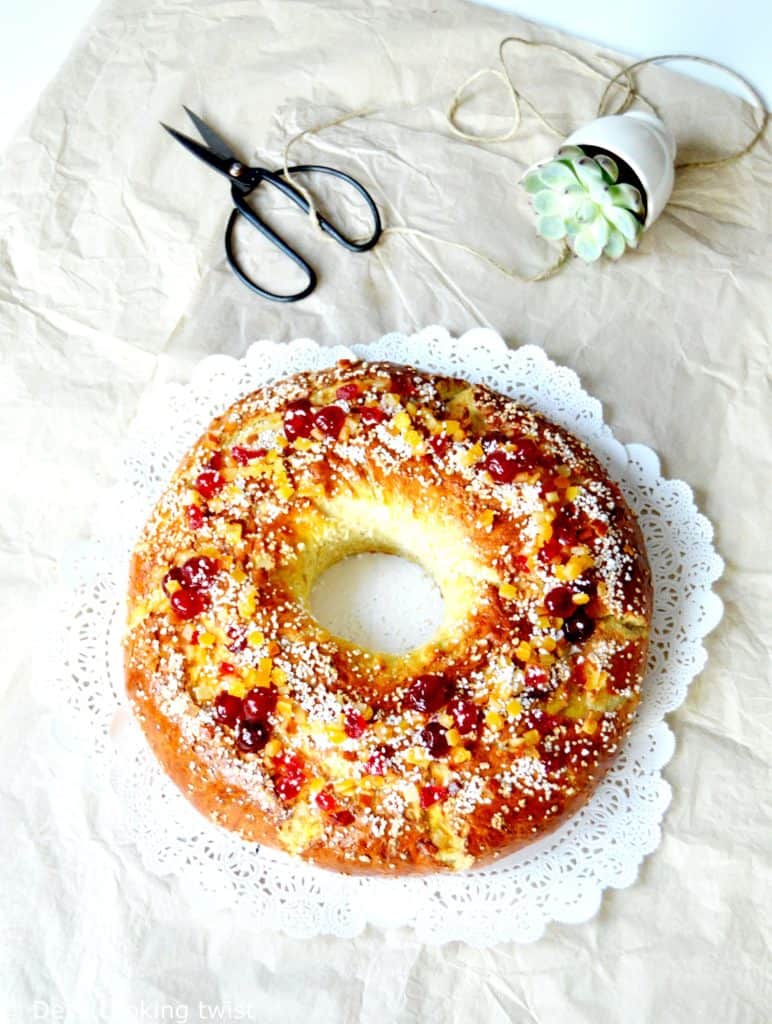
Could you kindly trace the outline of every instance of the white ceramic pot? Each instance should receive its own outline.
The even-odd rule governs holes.
[[[623,114],[599,118],[579,128],[564,141],[563,146],[596,147],[603,150],[625,162],[638,177],[645,191],[646,209],[645,228],[649,228],[665,207],[673,188],[676,147],[674,136],[661,120],[653,114],[640,111],[631,111]]]

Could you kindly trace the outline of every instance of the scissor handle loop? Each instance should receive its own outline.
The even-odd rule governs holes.
[[[306,260],[302,257],[264,222],[247,203],[246,196],[263,181],[275,187],[308,215],[310,208],[307,199],[279,172],[260,170],[252,180],[251,187],[245,188],[243,184],[234,182],[231,191],[234,207],[228,221],[225,234],[225,246],[227,259],[236,276],[248,287],[262,297],[277,302],[294,302],[304,298],[313,291],[317,283],[316,274]],[[285,295],[274,293],[260,286],[248,276],[239,263],[234,250],[233,235],[239,215],[243,217],[303,271],[307,279],[305,287],[296,293]],[[371,196],[360,182],[342,171],[322,165],[298,165],[289,168],[290,174],[308,172],[328,174],[346,182],[365,200],[373,220],[373,232],[369,238],[361,242],[351,241],[326,219],[317,213],[318,222],[321,229],[340,245],[351,252],[363,252],[372,248],[381,236],[382,227],[379,212]]]

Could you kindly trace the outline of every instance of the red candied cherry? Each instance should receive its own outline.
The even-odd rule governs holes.
[[[513,455],[521,472],[534,469],[541,462],[541,453],[537,444],[532,440],[528,438],[520,438],[517,442],[517,448]]]
[[[221,662],[219,666],[219,675],[228,675],[235,674],[236,670],[235,666],[231,663],[227,662]]]
[[[241,721],[236,728],[236,745],[241,752],[248,753],[256,753],[264,747],[268,739],[268,731],[262,723]]]
[[[296,755],[289,755],[282,758],[279,764],[279,773],[275,781],[276,792],[283,801],[290,801],[296,798],[300,792],[305,781],[305,773],[301,759]]]
[[[219,571],[219,562],[207,556],[193,556],[185,562],[181,568],[180,582],[184,588],[191,590],[207,590],[212,586],[215,577]]]
[[[229,641],[226,648],[233,653],[240,653],[244,651],[247,646],[247,632],[244,626],[238,625],[232,625],[227,628],[227,634]]]
[[[512,482],[520,469],[518,462],[513,453],[500,449],[496,449],[486,456],[482,463],[483,468],[487,470],[496,483],[504,484]]]
[[[359,411],[360,417],[363,424],[370,425],[376,425],[388,419],[388,413],[384,410],[377,406],[366,406]]]
[[[584,642],[591,637],[595,629],[595,621],[586,613],[580,607],[572,616],[565,621],[562,628],[565,637],[570,643],[575,644]]]
[[[538,560],[545,565],[550,564],[560,559],[562,552],[562,546],[559,540],[553,535],[547,542],[542,545],[538,552]]]
[[[251,461],[265,455],[267,450],[264,448],[252,449],[241,446],[233,446],[231,450],[231,454],[235,462],[239,465],[246,465]]]
[[[421,738],[429,753],[434,757],[441,757],[447,754],[449,750],[446,731],[439,722],[430,722],[421,732]]]
[[[170,598],[171,607],[179,618],[185,620],[193,619],[207,609],[210,604],[210,600],[206,594],[196,590],[188,590],[183,588],[174,592]]]
[[[355,400],[359,394],[359,384],[352,382],[338,388],[336,392],[336,398],[341,401],[346,401],[350,402]]]
[[[433,674],[427,674],[417,678],[408,689],[403,702],[406,709],[432,714],[437,711],[447,703],[453,693],[454,685],[452,681],[443,675]]]
[[[324,435],[334,438],[338,437],[343,427],[346,417],[346,413],[340,406],[334,405],[329,405],[320,409],[315,415],[314,424]]]
[[[234,695],[224,690],[217,695],[214,704],[214,714],[217,721],[222,724],[233,727],[242,719],[242,700]]]
[[[420,790],[420,804],[422,808],[427,808],[438,802],[444,801],[448,795],[448,790],[444,787],[432,785],[427,785]]]
[[[180,567],[173,566],[166,574],[163,579],[162,584],[163,589],[167,596],[169,595],[168,586],[170,582],[174,582],[182,586],[182,576]]]
[[[198,645],[200,637],[199,629],[194,629],[190,637],[190,645]]]
[[[438,434],[429,438],[429,445],[433,452],[438,458],[442,458],[447,451],[450,445],[450,436],[443,434]]]
[[[551,590],[545,595],[544,602],[545,607],[550,614],[565,619],[572,615],[576,608],[573,602],[573,592],[571,588],[567,587],[558,587]]]
[[[536,665],[528,665],[525,670],[525,695],[529,697],[536,698],[545,696],[550,692],[549,679],[548,673],[542,668]]]
[[[188,525],[191,530],[198,530],[203,526],[205,519],[203,510],[198,505],[190,504],[185,510]]]
[[[326,787],[319,792],[315,797],[315,801],[318,807],[325,812],[329,813],[335,810],[337,806],[337,802],[333,793],[329,787]]]
[[[393,373],[390,379],[390,392],[402,396],[408,396],[414,394],[416,390],[416,384],[409,374],[405,373]]]
[[[354,739],[361,738],[367,727],[367,722],[363,715],[356,709],[350,709],[345,713],[344,724],[344,731],[347,737]]]
[[[271,714],[275,709],[278,695],[275,686],[259,687],[251,689],[245,696],[243,702],[243,715],[246,721],[267,723]]]
[[[562,509],[556,517],[552,524],[553,536],[558,540],[560,544],[566,547],[572,547],[578,543],[578,533],[580,524],[575,513],[569,513],[569,509]]]
[[[471,701],[456,695],[450,702],[447,709],[449,713],[453,718],[458,731],[463,735],[469,734],[476,728],[480,720],[480,709]]]
[[[386,774],[393,752],[392,748],[388,745],[384,744],[376,748],[370,756],[365,766],[365,772],[371,775],[382,776]]]
[[[344,809],[331,814],[333,819],[337,824],[344,826],[350,825],[354,822],[355,818],[354,814],[350,810]]]
[[[210,499],[221,490],[225,483],[225,480],[219,471],[211,468],[203,469],[196,478],[194,485],[199,494],[206,499]]]
[[[223,466],[223,454],[221,450],[214,452],[208,462],[208,468],[219,472]]]
[[[597,597],[597,582],[593,579],[587,576],[582,576],[573,582],[574,591],[585,594],[592,598]]]
[[[292,441],[299,437],[306,438],[310,436],[314,423],[314,415],[311,409],[310,402],[306,399],[300,399],[289,404],[284,414],[284,432],[288,440]]]

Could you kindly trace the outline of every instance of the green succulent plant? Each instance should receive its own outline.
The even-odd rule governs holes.
[[[551,240],[565,239],[574,253],[585,262],[595,261],[603,254],[612,259],[621,258],[627,246],[636,247],[643,228],[641,217],[645,209],[639,189],[630,184],[618,183],[619,171],[617,163],[609,156],[602,153],[590,158],[579,147],[568,146],[560,149],[555,158],[527,172],[521,183],[530,196],[537,219],[537,231],[543,238]]]

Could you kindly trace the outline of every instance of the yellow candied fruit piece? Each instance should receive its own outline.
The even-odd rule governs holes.
[[[483,457],[484,453],[482,446],[479,442],[476,442],[464,453],[460,460],[462,464],[467,467],[471,466],[477,462]]]
[[[215,646],[217,638],[214,634],[208,631],[205,631],[199,635],[198,644],[200,647],[209,648]]]
[[[247,642],[249,646],[258,647],[264,643],[265,638],[262,632],[258,630],[252,630],[247,636]]]
[[[517,658],[522,662],[526,663],[530,660],[532,652],[530,644],[526,641],[522,641],[518,645],[514,652]]]
[[[406,432],[405,437],[406,442],[414,449],[418,449],[421,445],[423,441],[421,435],[417,430],[411,429]]]
[[[265,753],[268,757],[275,757],[281,752],[282,748],[281,742],[278,739],[274,738],[269,740],[264,749]]]
[[[447,712],[441,712],[438,716],[438,722],[446,729],[453,727],[454,723],[453,717]]]
[[[332,743],[339,744],[344,742],[347,739],[345,731],[342,727],[335,725],[327,725],[325,731]]]
[[[408,413],[404,411],[401,411],[395,415],[393,422],[395,427],[400,431],[406,431],[411,425],[411,419]]]
[[[308,451],[314,447],[314,442],[311,438],[297,437],[292,442],[294,449],[301,451]]]
[[[492,526],[495,518],[495,512],[491,509],[485,509],[481,514],[479,519],[480,525],[486,528]]]
[[[313,778],[308,785],[307,792],[309,797],[314,797],[325,788],[326,783],[324,779],[318,778]]]
[[[271,680],[275,683],[280,686],[287,682],[287,675],[285,671],[278,667],[274,667],[271,671]]]
[[[505,583],[499,586],[499,595],[508,600],[514,599],[517,595],[517,589],[511,584]]]
[[[238,600],[238,610],[241,617],[245,619],[249,619],[254,615],[256,608],[256,591],[254,587],[250,586],[243,591]]]
[[[586,570],[594,566],[594,559],[589,555],[582,554],[580,555],[572,555],[564,565],[557,565],[554,570],[556,578],[564,582],[576,580]]]
[[[460,733],[454,728],[449,728],[446,733],[446,740],[451,747],[456,747],[462,742]]]
[[[549,652],[554,651],[557,645],[557,641],[553,637],[549,636],[545,636],[540,640],[540,645],[544,650]]]
[[[551,504],[556,504],[559,500],[559,496],[558,491],[554,490],[546,493],[546,498],[547,502]]]
[[[266,466],[263,462],[257,462],[240,467],[234,471],[247,478],[258,478],[265,475],[267,471]]]
[[[147,601],[139,600],[134,606],[131,611],[129,618],[129,628],[132,628],[138,624],[146,615],[148,611]]]
[[[243,698],[248,691],[248,687],[244,680],[236,677],[234,680],[230,682],[227,688],[229,693],[230,694],[239,698]]]
[[[355,792],[357,785],[356,780],[349,778],[334,781],[332,784],[335,791],[343,795],[349,795]]]
[[[285,500],[289,500],[295,493],[294,489],[288,481],[283,481],[277,485],[276,492],[281,499]]]
[[[368,706],[361,707],[361,713],[366,722],[372,719],[374,712],[372,707]]]
[[[424,748],[414,747],[408,750],[405,754],[405,761],[410,764],[417,765],[425,764],[429,759],[428,753]]]
[[[461,440],[466,436],[458,421],[454,420],[447,420],[442,423],[442,431],[452,437]]]
[[[582,732],[589,735],[593,735],[597,731],[598,723],[593,717],[588,716],[585,720],[582,726]]]
[[[224,534],[225,538],[230,544],[235,545],[241,542],[242,536],[242,525],[239,523],[230,523],[225,527]]]
[[[504,720],[498,712],[490,710],[485,715],[485,723],[491,730],[497,730],[501,728],[504,722]]]
[[[454,747],[450,754],[450,761],[455,765],[460,765],[470,760],[472,756],[471,752],[464,747]]]
[[[280,716],[287,717],[292,714],[293,707],[291,701],[284,699],[279,699],[276,704],[276,710]]]
[[[244,570],[238,565],[232,572],[232,579],[238,584],[242,583],[246,580],[247,576]]]
[[[579,592],[573,594],[572,599],[573,603],[578,606],[584,605],[590,602],[590,597],[588,594]]]
[[[523,741],[529,744],[538,744],[540,740],[540,734],[537,729],[532,729],[524,733],[522,737]]]
[[[546,709],[549,714],[554,714],[564,708],[568,705],[568,699],[564,696],[556,696],[546,704]]]
[[[506,709],[508,716],[513,717],[518,717],[522,712],[522,705],[518,700],[514,699],[507,702]]]
[[[566,499],[569,501],[573,501],[581,494],[582,488],[574,485],[566,488]]]
[[[446,763],[437,761],[432,764],[430,769],[432,777],[435,781],[442,785],[446,785],[451,781],[452,775],[451,771]]]
[[[166,591],[169,596],[182,588],[180,583],[175,580],[169,580],[166,584]]]

